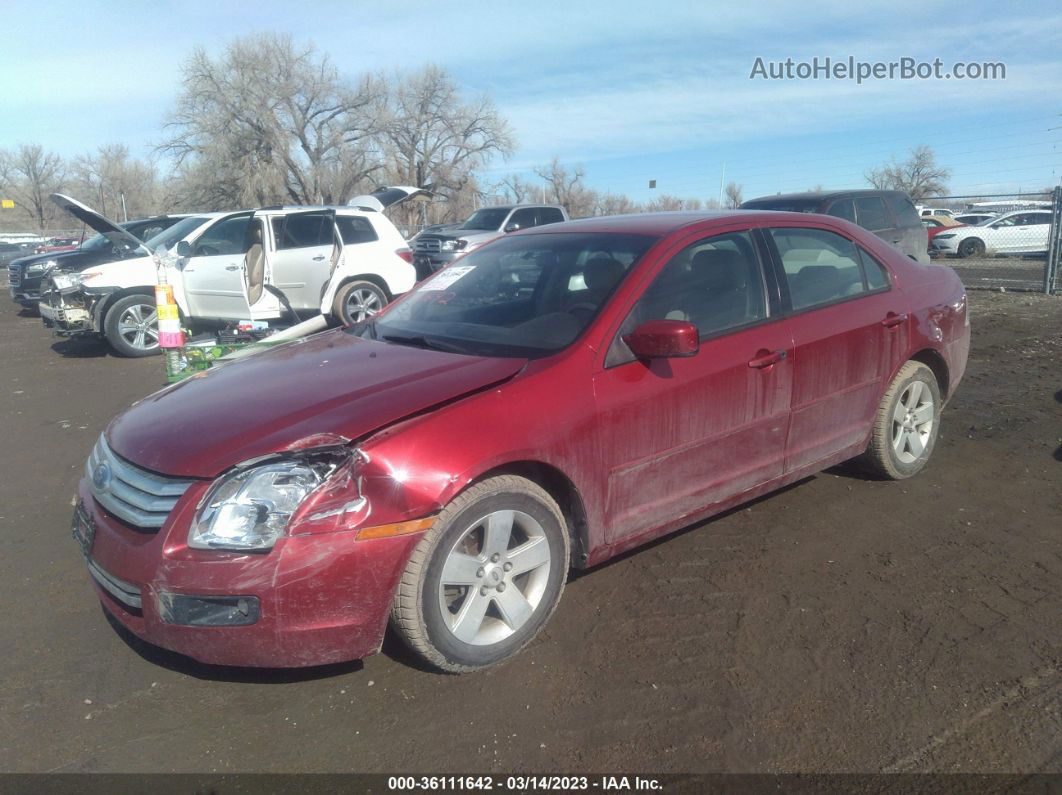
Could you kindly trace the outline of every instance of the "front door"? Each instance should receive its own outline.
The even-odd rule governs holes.
[[[674,252],[629,313],[612,344],[602,370],[593,377],[602,455],[609,469],[606,503],[606,539],[609,544],[682,519],[782,474],[792,381],[791,336],[786,321],[772,318],[761,260],[748,230],[693,240]],[[641,323],[653,319],[677,319],[694,323],[701,335],[701,350],[692,357],[637,361],[620,339]]]
[[[906,352],[908,331],[902,294],[891,286],[886,270],[872,257],[845,236],[820,228],[771,228],[764,231],[784,272],[784,285],[792,313],[790,322],[795,348],[793,360],[792,414],[786,458],[786,472],[808,467],[865,441],[884,388],[883,381]]]
[[[249,317],[243,282],[245,257],[251,244],[251,214],[224,217],[206,229],[192,245],[192,254],[181,270],[181,280],[190,315],[194,317],[222,319],[244,319]]]

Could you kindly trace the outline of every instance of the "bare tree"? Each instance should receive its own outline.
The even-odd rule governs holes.
[[[154,214],[164,209],[159,206],[158,183],[155,167],[148,161],[131,158],[126,145],[117,143],[102,146],[95,152],[78,157],[73,164],[73,189],[77,197],[92,205],[102,214],[122,220],[124,213],[133,218]]]
[[[542,183],[522,177],[516,174],[511,174],[502,178],[494,187],[492,192],[504,202],[521,203],[539,201],[541,200],[545,189]]]
[[[585,169],[577,164],[570,169],[560,162],[555,156],[549,165],[536,167],[535,173],[544,180],[546,187],[546,200],[564,206],[572,218],[586,217],[595,214],[598,202],[598,194],[584,185]]]
[[[428,187],[452,208],[458,207],[457,195],[469,187],[476,171],[497,155],[507,156],[513,151],[514,139],[508,124],[500,115],[489,97],[483,96],[468,102],[464,101],[454,79],[441,67],[430,65],[418,72],[398,77],[385,102],[381,104],[381,129],[389,163],[388,174],[401,183],[421,187]]]
[[[903,191],[915,202],[931,197],[947,194],[947,181],[951,175],[951,171],[936,164],[935,155],[929,146],[920,146],[912,149],[907,160],[899,163],[894,160],[890,163],[866,172],[865,179],[876,188]]]
[[[666,194],[662,194],[646,205],[645,210],[651,212],[693,210],[698,210],[702,209],[703,204],[700,199],[692,198],[684,198]]]
[[[183,66],[183,89],[166,127],[171,135],[159,148],[174,157],[186,180],[188,192],[204,191],[194,178],[208,173],[215,183],[229,183],[214,190],[215,200],[247,205],[286,200],[299,204],[344,203],[383,165],[376,143],[382,87],[376,79],[367,77],[353,84],[341,77],[326,55],[318,55],[312,44],[296,48],[290,36],[267,33],[234,40],[216,60],[202,48],[196,48]]]
[[[621,194],[606,193],[598,195],[595,208],[595,215],[609,215],[628,214],[642,212],[642,207],[633,201],[628,196]]]
[[[62,190],[66,174],[65,164],[58,154],[47,152],[39,144],[22,144],[13,152],[0,151],[0,190],[6,198],[14,201],[17,209],[33,224],[39,232],[43,232],[50,221],[57,218],[57,209],[49,200],[50,194]]]
[[[724,193],[724,207],[728,209],[736,209],[744,202],[742,186],[734,182],[731,182],[726,185]]]

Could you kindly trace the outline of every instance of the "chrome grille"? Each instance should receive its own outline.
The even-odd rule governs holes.
[[[121,458],[112,452],[101,434],[86,464],[86,474],[96,501],[111,513],[137,527],[148,529],[157,529],[161,527],[171,510],[193,481],[159,475],[140,468]]]
[[[441,240],[438,238],[418,238],[415,242],[415,250],[420,253],[439,253],[441,250]]]

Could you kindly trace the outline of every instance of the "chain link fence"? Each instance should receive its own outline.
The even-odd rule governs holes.
[[[927,200],[921,211],[929,239],[929,250],[931,258],[955,268],[968,289],[987,289],[1050,292],[1058,288],[1057,263],[1059,247],[1058,235],[1062,192],[1057,188],[1052,195],[1023,193],[987,196],[947,196]]]

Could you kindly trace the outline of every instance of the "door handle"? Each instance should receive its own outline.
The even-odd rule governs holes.
[[[234,271],[239,269],[241,267],[238,265],[233,264],[225,267],[225,270],[230,271]]]
[[[903,323],[908,319],[907,313],[897,314],[890,312],[881,322],[882,325],[887,328],[893,328],[898,326]]]
[[[314,257],[313,256],[313,261],[321,261],[325,260],[326,257],[323,255],[319,255]]]
[[[748,362],[749,367],[759,369],[763,369],[779,362],[787,358],[787,351],[781,350],[770,352],[765,350],[761,350],[756,357]]]

